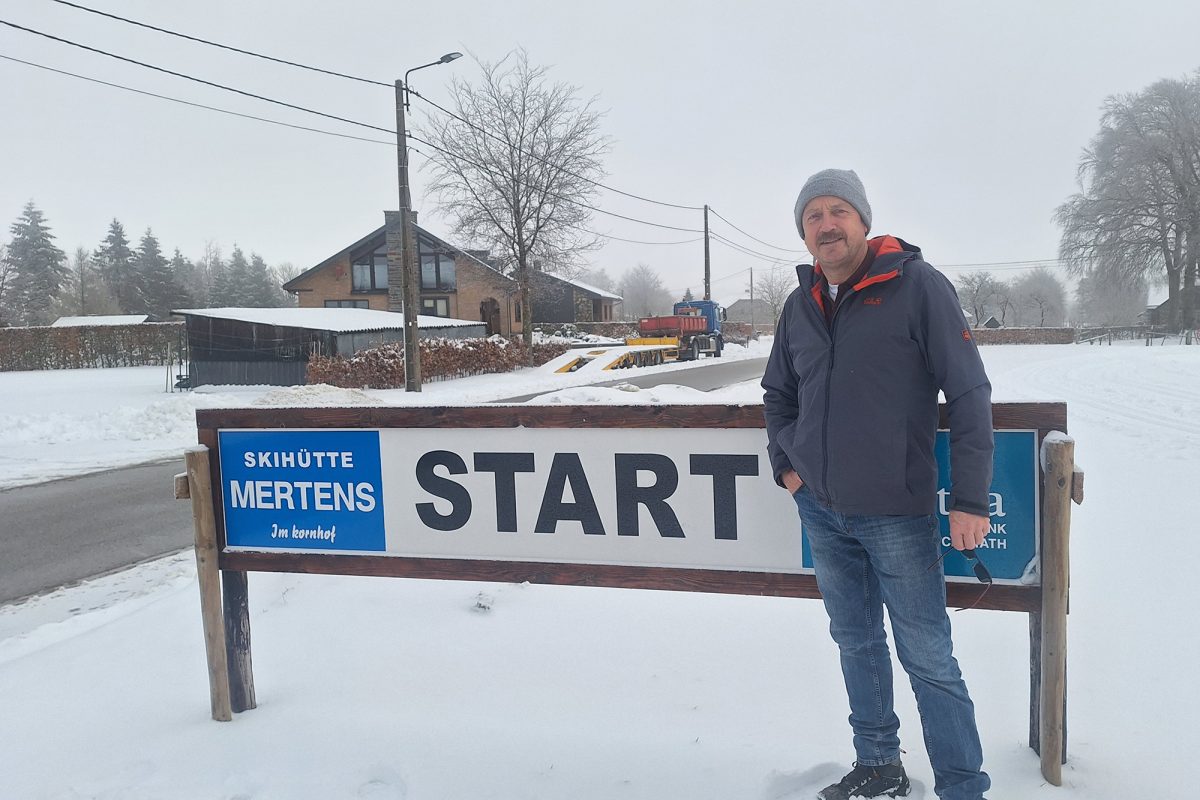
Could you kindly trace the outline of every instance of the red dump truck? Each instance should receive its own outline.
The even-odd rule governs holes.
[[[672,349],[666,359],[695,360],[706,354],[719,358],[723,347],[721,332],[721,320],[724,315],[722,307],[711,301],[699,300],[675,303],[674,314],[654,317],[644,317],[639,320],[639,336],[626,339],[627,345],[669,345]]]

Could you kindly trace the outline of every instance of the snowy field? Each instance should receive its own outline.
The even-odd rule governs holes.
[[[0,610],[0,798],[298,800],[349,798],[533,798],[687,800],[808,798],[852,759],[837,659],[819,603],[801,600],[587,588],[264,574],[249,577],[258,708],[223,724],[211,721],[192,554],[182,553]],[[1087,471],[1087,500],[1074,510],[1069,651],[1069,758],[1062,789],[1043,784],[1036,755],[1027,748],[1028,636],[1025,615],[975,610],[953,615],[958,654],[976,702],[995,800],[1193,797],[1200,625],[1194,612],[1200,593],[1189,565],[1200,464],[1200,347],[985,346],[996,401],[1067,401],[1078,464]],[[0,477],[7,485],[177,453],[192,440],[193,407],[298,401],[299,390],[163,395],[161,371],[115,370],[90,373],[0,374]],[[676,387],[636,391],[576,387],[543,402],[757,402],[762,393],[751,383],[706,395]],[[420,402],[476,402],[533,391],[543,378],[526,374],[434,384]],[[914,704],[898,669],[898,706],[914,798],[934,797]],[[402,402],[403,393],[306,392],[318,402]]]
[[[182,450],[196,442],[195,410],[199,408],[269,405],[284,406],[407,405],[468,405],[622,378],[623,372],[599,374],[588,368],[564,375],[540,368],[424,384],[419,394],[399,390],[343,390],[330,387],[200,387],[194,392],[167,392],[173,370],[166,367],[131,368],[0,373],[0,489],[159,460],[181,458]],[[677,388],[673,390],[616,394],[627,402],[739,402],[729,394],[714,395]],[[769,356],[770,337],[744,346],[726,345],[721,362]],[[638,369],[638,374],[680,371],[705,366],[709,360]],[[565,395],[573,402],[589,402],[587,394],[558,395],[547,402],[561,402]]]

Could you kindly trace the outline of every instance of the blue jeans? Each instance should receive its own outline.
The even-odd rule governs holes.
[[[883,623],[883,606],[887,607],[899,659],[910,679],[920,714],[925,742],[935,778],[934,792],[944,800],[979,800],[990,785],[990,778],[981,770],[983,757],[972,703],[953,652],[943,573],[941,567],[937,516],[855,516],[838,513],[820,504],[805,485],[794,496],[812,553],[817,580],[830,621],[830,633],[840,649],[841,665],[851,710],[850,721],[858,763],[877,767],[900,759],[899,721],[893,709],[892,664]]]

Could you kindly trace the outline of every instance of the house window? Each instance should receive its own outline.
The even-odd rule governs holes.
[[[449,299],[445,297],[426,297],[422,299],[422,314],[441,317],[449,317]]]
[[[456,291],[456,267],[453,255],[443,252],[428,249],[422,241],[420,256],[421,280],[421,290],[426,291]]]
[[[369,306],[367,300],[324,300],[324,308],[360,308],[367,309]]]
[[[384,247],[355,258],[352,264],[352,290],[356,292],[388,291],[387,249]]]

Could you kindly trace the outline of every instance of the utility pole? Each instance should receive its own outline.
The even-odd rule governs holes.
[[[704,299],[707,301],[711,300],[711,284],[709,230],[709,222],[708,218],[709,210],[709,206],[705,203],[704,209]]]
[[[421,369],[420,360],[416,278],[415,271],[415,246],[411,224],[411,205],[405,120],[406,88],[405,82],[398,79],[395,83],[396,107],[398,179],[399,187],[399,215],[402,273],[402,301],[404,321],[404,344],[405,388],[407,392],[421,392]]]
[[[405,111],[408,106],[409,76],[412,72],[429,67],[448,63],[461,57],[462,53],[452,52],[444,55],[436,61],[406,70],[403,80],[395,81],[398,179],[399,187],[400,260],[402,268],[401,292],[404,323],[405,389],[410,392],[421,392],[421,373],[418,320],[418,291],[416,257],[416,239],[413,231],[409,179]],[[389,301],[391,297],[390,267],[397,259],[393,248],[395,237],[389,235]]]
[[[754,299],[754,286],[753,267],[749,267],[750,275],[750,296],[751,310],[752,336],[756,328],[755,306]]]

